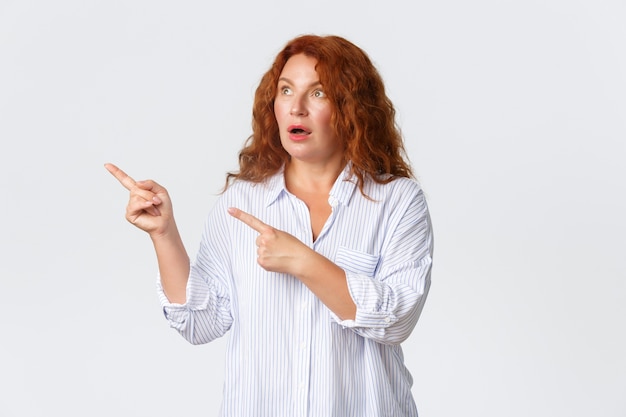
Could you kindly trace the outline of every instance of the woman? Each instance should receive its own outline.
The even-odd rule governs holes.
[[[240,171],[227,174],[227,187],[208,217],[196,261],[191,265],[176,226],[167,190],[152,181],[136,182],[110,163],[105,167],[131,192],[126,218],[151,236],[157,255],[160,274],[159,290],[166,318],[192,344],[206,343],[229,332],[225,388],[221,416],[417,416],[411,392],[412,377],[404,365],[401,343],[409,336],[421,313],[430,285],[433,243],[431,225],[424,196],[405,159],[401,136],[396,126],[394,107],[385,94],[383,81],[365,53],[347,40],[334,36],[307,36],[296,37],[283,48],[257,88],[253,110],[253,133],[239,155]]]

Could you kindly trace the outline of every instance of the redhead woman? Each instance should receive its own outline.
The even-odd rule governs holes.
[[[256,416],[334,416],[343,417],[418,416],[411,391],[412,376],[404,364],[402,345],[414,329],[429,291],[433,248],[432,229],[425,197],[405,156],[402,138],[395,122],[395,109],[385,93],[383,81],[365,52],[342,37],[305,35],[287,42],[257,88],[253,108],[253,132],[239,155],[239,171],[226,174],[226,188],[208,216],[196,259],[191,264],[175,222],[167,189],[152,181],[135,181],[114,165],[105,166],[131,193],[125,218],[149,234],[157,255],[159,270],[159,294],[167,321],[192,344],[207,343],[230,332],[226,354],[227,363],[221,415],[225,417]]]

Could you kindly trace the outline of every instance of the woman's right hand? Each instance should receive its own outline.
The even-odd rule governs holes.
[[[113,164],[107,163],[104,167],[130,192],[129,201],[126,210],[126,219],[132,224],[150,234],[152,238],[167,234],[171,227],[176,227],[173,216],[172,204],[166,189],[155,182],[151,180],[141,181],[136,181],[119,168]]]

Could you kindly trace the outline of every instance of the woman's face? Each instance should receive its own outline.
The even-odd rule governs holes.
[[[330,124],[332,111],[330,102],[325,94],[315,68],[317,60],[302,54],[298,54],[291,57],[286,63],[279,77],[274,105],[274,110],[278,125],[281,142],[284,148],[294,160],[316,164],[340,163],[343,157],[342,146],[333,131]]]

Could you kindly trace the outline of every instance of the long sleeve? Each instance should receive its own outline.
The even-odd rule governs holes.
[[[228,290],[230,271],[225,265],[228,258],[225,251],[227,234],[220,225],[224,223],[223,219],[219,219],[219,213],[215,210],[209,217],[206,223],[196,260],[192,263],[186,291],[187,301],[184,305],[170,303],[164,293],[159,280],[157,282],[157,290],[164,314],[171,327],[175,329],[187,340],[193,344],[207,343],[225,334],[229,329],[233,320],[231,313],[230,294]]]
[[[409,204],[404,204],[405,200],[399,199],[397,205],[392,205],[391,210],[387,215],[390,219],[389,235],[385,238],[378,257],[339,247],[335,262],[345,270],[350,293],[357,307],[356,319],[341,321],[333,316],[342,326],[353,329],[357,334],[384,344],[398,344],[404,341],[411,333],[422,311],[430,286],[430,276],[432,263],[433,241],[432,227],[423,191],[419,190],[411,195],[404,195],[409,199]]]

